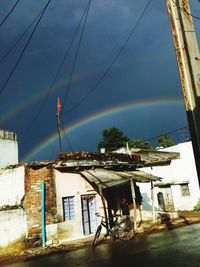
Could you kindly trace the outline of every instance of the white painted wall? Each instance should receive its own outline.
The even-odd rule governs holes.
[[[57,224],[57,230],[59,234],[59,239],[67,240],[81,237],[83,236],[82,215],[81,199],[81,195],[90,194],[96,194],[96,203],[97,211],[103,213],[103,209],[102,202],[100,197],[93,188],[80,174],[68,173],[62,173],[56,170],[55,171],[55,181],[56,185],[57,203],[57,216],[60,223]],[[75,219],[73,220],[63,222],[63,214],[62,197],[67,197],[70,196],[75,196]],[[98,225],[98,219],[97,221],[97,227]]]
[[[0,172],[0,207],[8,205],[11,206],[16,205],[20,205],[25,193],[24,190],[24,171],[25,173],[24,166],[23,166],[20,167],[12,169],[1,169]]]
[[[0,253],[1,251],[1,247],[3,248],[14,241],[18,240],[26,235],[27,231],[26,222],[26,218],[25,211],[22,209],[13,209],[15,210],[0,211]]]
[[[0,168],[3,168],[9,165],[17,164],[18,162],[18,144],[16,140],[5,139],[0,137]]]
[[[194,206],[200,198],[200,192],[198,180],[195,163],[193,151],[191,142],[185,142],[168,148],[162,149],[162,151],[179,152],[180,154],[180,159],[173,160],[169,166],[161,166],[149,168],[143,168],[144,171],[155,175],[163,178],[162,182],[165,183],[177,183],[177,184],[171,186],[172,193],[175,210],[193,210]],[[149,207],[150,202],[150,195],[149,190],[146,189],[147,185],[140,184],[141,193],[143,194],[143,205],[144,209]],[[180,185],[178,185],[179,182],[185,182],[188,181],[189,183],[190,196],[181,196],[181,190]],[[160,190],[155,186],[155,205],[158,210],[157,194]]]

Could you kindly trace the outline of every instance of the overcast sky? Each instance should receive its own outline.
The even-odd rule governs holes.
[[[20,160],[30,161],[37,160],[55,159],[59,151],[56,120],[57,104],[58,95],[62,101],[61,128],[66,130],[62,137],[63,151],[95,151],[103,130],[112,127],[119,127],[129,138],[146,139],[187,126],[187,121],[177,65],[165,1],[161,0],[92,0],[86,17],[89,0],[52,0],[46,10],[33,34],[32,33],[47,0],[20,0],[9,16],[7,17],[17,0],[1,0],[0,17],[0,66],[1,70],[0,81],[0,128],[15,131],[18,137]],[[200,16],[200,4],[198,0],[190,0],[192,11],[196,16]],[[59,67],[74,36],[74,40],[62,66],[58,72]],[[199,34],[199,20],[195,20],[197,36]],[[181,140],[180,135],[174,137],[177,142]],[[72,80],[69,87],[70,75]],[[188,132],[181,135],[188,135]],[[37,15],[37,20],[33,23]]]

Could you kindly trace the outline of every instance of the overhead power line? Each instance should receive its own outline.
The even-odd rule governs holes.
[[[64,109],[69,92],[71,84],[72,78],[75,68],[78,57],[79,52],[80,50],[80,46],[82,41],[83,35],[85,28],[88,15],[90,7],[91,1],[92,0],[89,0],[88,5],[86,9],[86,12],[84,21],[81,33],[79,40],[77,49],[74,60],[72,67],[71,74],[70,72],[70,77],[67,88],[65,94],[63,104],[63,109]],[[63,130],[64,135],[68,142],[69,146],[71,150],[72,152],[73,150],[73,149],[70,141],[65,131]],[[62,113],[61,114],[62,116]]]
[[[72,152],[74,152],[72,144],[68,136],[63,127],[62,126],[62,131],[67,142],[70,150]]]
[[[5,17],[0,24],[0,28],[3,24],[14,10],[17,5],[20,1],[21,0],[17,0],[16,2],[8,13]]]
[[[25,131],[26,132],[26,136],[28,136],[33,125],[34,125],[38,118],[49,96],[49,95],[53,88],[55,84],[59,74],[69,53],[72,46],[74,42],[76,36],[79,30],[82,23],[84,17],[86,13],[88,8],[88,3],[80,19],[79,23],[74,32],[69,45],[66,50],[64,55],[59,65],[55,76],[52,81],[46,94],[45,95],[43,100],[37,112],[34,117],[30,122],[28,126]],[[73,150],[68,137],[65,138],[69,140],[67,140],[69,144],[71,150]]]
[[[188,126],[183,126],[185,127],[178,128],[174,130],[164,133],[158,135],[150,138],[149,139],[145,139],[145,141],[149,141],[159,138],[157,137],[168,135],[179,131],[184,129],[188,129]]]
[[[114,58],[108,66],[103,74],[96,83],[86,95],[70,109],[66,111],[69,112],[70,112],[74,110],[84,102],[97,88],[108,74],[111,70],[114,64],[117,60],[121,54],[127,44],[135,32],[139,24],[143,17],[149,6],[152,1],[153,0],[150,0],[145,7],[138,20],[132,29],[127,38],[123,44]]]
[[[90,7],[91,1],[92,0],[89,0],[89,1],[85,17],[81,33],[79,40],[78,46],[77,49],[74,60],[71,71],[69,80],[66,91],[64,98],[63,104],[63,108],[64,108],[69,92],[71,84],[72,78],[72,77],[74,73],[75,68],[78,57],[79,51],[80,51],[80,47],[83,36],[83,35],[85,28],[88,15]],[[62,113],[61,114],[62,116]]]
[[[34,34],[34,33],[36,30],[46,10],[51,1],[52,0],[48,0],[47,4],[45,5],[44,9],[41,14],[31,34],[25,45],[18,58],[9,75],[2,87],[1,86],[0,95],[1,95],[5,89],[7,84],[8,84],[9,81],[18,65],[24,53]]]
[[[171,1],[176,5],[177,5],[178,8],[184,12],[185,13],[198,20],[200,20],[200,17],[193,14],[189,12],[183,8],[182,9],[178,3],[178,6],[177,3],[173,0]]]
[[[41,10],[34,19],[31,23],[26,29],[19,37],[15,42],[3,56],[1,57],[0,62],[0,63],[4,61],[5,59],[12,51],[16,46],[22,39],[28,31],[36,21],[41,14],[42,12],[42,10]]]

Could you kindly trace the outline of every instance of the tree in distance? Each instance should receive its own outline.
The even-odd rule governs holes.
[[[110,152],[122,147],[125,147],[127,142],[130,140],[120,129],[113,127],[111,128],[110,128],[103,130],[102,135],[102,139],[98,144],[98,150],[99,152],[101,148],[106,148],[104,149],[108,152]]]
[[[128,141],[128,144],[129,148],[135,148],[148,149],[152,149],[152,148],[149,143],[149,142],[142,139],[132,139]]]

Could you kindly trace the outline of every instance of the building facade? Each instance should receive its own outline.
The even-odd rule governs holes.
[[[159,150],[165,152],[176,152],[180,153],[180,158],[172,161],[170,165],[164,166],[158,166],[143,168],[145,172],[161,177],[162,181],[157,182],[154,184],[155,188],[155,204],[156,210],[161,211],[167,211],[165,212],[184,210],[192,210],[197,203],[200,198],[200,192],[197,174],[192,146],[191,141],[186,142],[178,144],[174,146]],[[141,190],[143,197],[143,205],[144,209],[150,208],[149,202],[148,185],[142,185]]]
[[[17,135],[13,132],[5,130],[0,130],[0,168],[3,168],[10,165],[19,163],[18,162],[18,148]]]
[[[50,244],[80,238],[95,233],[97,227],[100,221],[96,214],[98,212],[109,220],[112,219],[112,214],[118,212],[120,207],[120,202],[124,197],[132,204],[131,213],[135,221],[147,218],[144,212],[147,212],[150,219],[154,219],[154,203],[151,197],[149,199],[149,205],[148,209],[142,211],[144,214],[140,216],[139,204],[140,188],[147,184],[149,192],[145,191],[150,197],[153,194],[154,184],[161,180],[159,177],[137,169],[144,166],[144,160],[141,160],[140,154],[133,154],[131,155],[115,153],[107,153],[103,154],[99,153],[76,152],[72,153],[64,153],[60,155],[58,160],[41,162],[23,163],[9,166],[0,170],[0,205],[1,231],[0,248],[17,241],[22,243],[27,247],[41,246],[44,236],[46,244]],[[165,161],[168,165],[172,153],[162,153],[161,164]],[[44,196],[44,205],[42,204],[43,194],[43,185],[45,185]],[[177,153],[174,153],[172,157],[177,157]],[[153,164],[151,160],[146,164]],[[156,164],[158,164],[157,158],[156,156]]]

